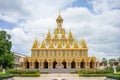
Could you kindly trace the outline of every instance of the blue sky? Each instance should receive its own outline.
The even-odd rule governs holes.
[[[48,29],[50,29],[52,33],[55,27],[56,29],[56,24],[55,20],[58,14],[60,8],[61,14],[64,20],[63,26],[66,30],[68,34],[70,27],[76,39],[77,38],[78,43],[80,42],[83,36],[84,36],[89,48],[89,56],[96,56],[102,58],[102,57],[111,58],[117,58],[120,52],[119,48],[120,46],[119,41],[120,43],[120,25],[119,21],[120,17],[120,0],[68,0],[55,0],[54,2],[51,0],[24,0],[9,0],[3,1],[5,0],[0,0],[0,29],[2,29],[2,28],[8,32],[12,37],[12,42],[13,46],[12,47],[12,51],[26,55],[30,55],[31,51],[30,50],[35,37],[36,35],[40,43],[47,33]]]
[[[0,26],[4,29],[12,29],[17,26],[15,23],[11,23],[3,20],[1,18],[0,22]]]
[[[90,4],[90,0],[76,0],[76,1],[69,5],[68,7],[85,7],[89,9],[89,10],[93,10],[91,9],[93,8],[91,2]]]

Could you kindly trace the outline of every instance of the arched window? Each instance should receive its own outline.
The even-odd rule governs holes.
[[[44,68],[48,68],[48,62],[46,60],[44,63]]]
[[[71,68],[76,68],[75,63],[73,60],[71,63]]]

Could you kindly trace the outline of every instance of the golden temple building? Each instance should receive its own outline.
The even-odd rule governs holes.
[[[25,57],[24,59],[24,63],[23,61],[22,66],[23,68],[32,69],[93,69],[97,68],[98,64],[96,61],[96,57],[88,57],[88,49],[86,41],[83,39],[79,42],[76,41],[73,35],[71,29],[67,34],[64,28],[62,27],[63,19],[60,14],[59,14],[56,20],[57,26],[54,30],[54,31],[52,34],[49,29],[45,39],[43,39],[41,43],[35,38],[35,39],[32,46],[31,51],[31,57]]]

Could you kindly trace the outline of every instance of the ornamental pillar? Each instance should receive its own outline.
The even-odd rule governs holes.
[[[95,61],[93,65],[94,67],[92,68],[96,69],[96,63]]]
[[[23,62],[23,66],[21,67],[26,68],[26,64],[27,63]]]
[[[98,61],[96,67],[97,65],[97,69],[100,69],[99,63]]]
[[[87,69],[90,69],[90,61],[88,61],[87,64]]]
[[[78,60],[76,63],[75,61],[76,67],[77,68],[79,69],[80,67],[79,68],[80,65]]]
[[[35,63],[33,61],[32,63],[32,69],[36,68],[35,67]]]
[[[81,70],[81,60],[79,63],[79,67]]]
[[[29,61],[29,68],[32,69],[32,63],[33,62]]]
[[[85,69],[87,69],[87,62],[85,60]]]
[[[70,61],[67,61],[67,68],[70,69],[71,67]]]
[[[59,69],[62,68],[62,64],[60,60],[58,63],[58,67]]]
[[[41,62],[39,60],[39,70],[41,67]]]
[[[45,62],[41,61],[41,66],[42,70],[44,67],[44,63]]]
[[[48,63],[48,68],[52,69],[53,68],[53,64],[52,63],[54,62],[50,61]]]

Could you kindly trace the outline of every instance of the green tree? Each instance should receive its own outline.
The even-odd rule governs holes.
[[[8,35],[6,31],[0,31],[0,66],[1,64],[3,68],[8,68],[6,67],[12,68],[14,64],[14,56],[12,52],[10,51],[12,46],[10,39],[11,39],[11,36],[9,34]]]
[[[120,64],[120,58],[119,56],[118,61]]]
[[[109,64],[112,65],[113,65],[116,60],[114,59],[109,59]]]
[[[102,62],[105,66],[107,63],[107,59],[106,58],[102,58]]]

